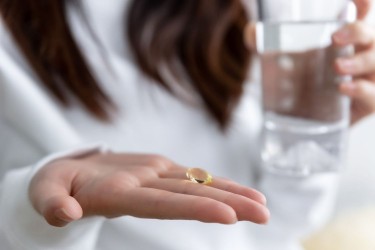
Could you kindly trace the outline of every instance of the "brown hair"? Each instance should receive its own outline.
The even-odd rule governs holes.
[[[199,94],[211,116],[223,127],[228,124],[233,109],[242,93],[243,83],[246,77],[250,59],[250,52],[245,47],[243,41],[243,32],[248,19],[240,0],[220,0],[210,1],[192,0],[186,1],[164,0],[135,0],[130,4],[126,30],[126,35],[138,66],[145,74],[163,86],[169,91],[173,92],[170,85],[161,74],[157,65],[164,65],[176,79],[187,78],[192,85],[194,90]],[[43,84],[56,98],[66,105],[70,104],[70,96],[74,97],[91,113],[97,117],[106,120],[110,119],[110,109],[115,107],[110,98],[103,91],[92,74],[84,57],[77,46],[67,22],[66,5],[69,0],[0,0],[0,11],[5,23],[10,31],[19,47]]]

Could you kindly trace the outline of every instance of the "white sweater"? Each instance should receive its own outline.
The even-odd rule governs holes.
[[[258,159],[258,141],[261,119],[255,82],[248,85],[228,133],[222,133],[202,108],[189,106],[170,95],[142,75],[133,63],[122,35],[123,26],[122,19],[127,1],[119,0],[104,1],[98,0],[84,0],[83,5],[92,29],[103,45],[105,52],[101,52],[81,18],[80,14],[73,7],[69,9],[69,17],[75,36],[99,81],[116,103],[120,110],[112,124],[104,124],[94,119],[77,106],[66,110],[42,87],[2,23],[0,25],[0,176],[1,181],[0,200],[0,249],[41,250],[49,249],[94,250],[104,249],[157,250],[229,250],[286,250],[299,249],[299,237],[310,229],[323,223],[332,209],[337,181],[337,174],[320,174],[305,178],[293,178],[271,175],[260,170]],[[270,223],[264,226],[243,222],[228,226],[188,221],[169,221],[151,220],[126,217],[108,220],[101,218],[86,218],[61,229],[50,226],[33,210],[27,195],[29,182],[37,170],[56,157],[68,157],[72,154],[78,154],[83,150],[103,150],[101,145],[106,145],[117,152],[136,152],[161,154],[185,166],[200,166],[219,176],[224,176],[246,185],[259,189],[266,194],[272,217]]]

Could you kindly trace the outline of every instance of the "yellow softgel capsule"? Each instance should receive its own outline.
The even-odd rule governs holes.
[[[206,171],[202,169],[198,168],[191,168],[187,170],[186,175],[189,180],[195,183],[202,184],[206,185],[212,183],[212,176]]]

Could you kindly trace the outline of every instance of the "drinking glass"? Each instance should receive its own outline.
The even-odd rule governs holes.
[[[345,153],[347,133],[350,120],[350,100],[339,93],[339,85],[351,80],[351,77],[337,74],[334,68],[334,63],[337,58],[353,55],[353,46],[337,47],[332,45],[332,36],[339,28],[355,19],[356,11],[354,2],[343,0],[258,0],[258,11],[259,21],[256,28],[257,48],[261,65],[262,87],[262,98],[264,117],[262,140],[262,163],[264,168],[273,173],[296,176],[306,176],[316,173],[336,171],[342,167]]]

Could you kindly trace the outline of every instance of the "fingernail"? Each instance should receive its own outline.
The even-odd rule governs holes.
[[[343,29],[337,32],[333,35],[335,41],[341,43],[345,43],[349,42],[350,37],[351,37],[350,33],[347,29]]]
[[[342,83],[342,90],[347,93],[351,93],[355,91],[357,88],[357,86],[355,84],[351,83]]]
[[[347,59],[338,59],[338,63],[340,68],[346,70],[350,70],[355,66],[355,62],[353,60]]]
[[[73,220],[71,216],[69,214],[64,208],[61,208],[57,210],[56,209],[55,216],[61,220],[65,221],[66,222],[71,222]]]

